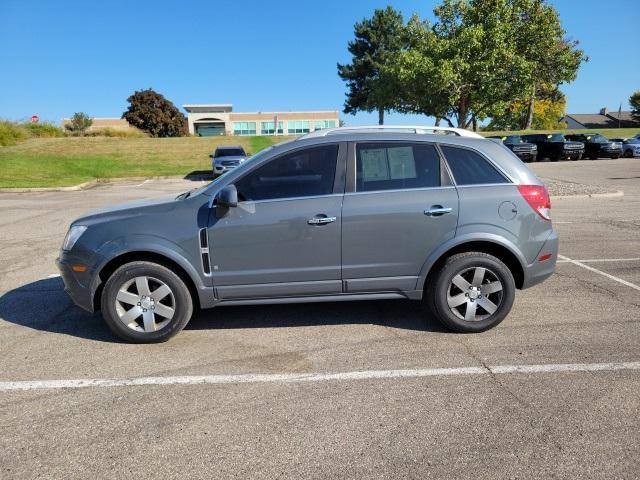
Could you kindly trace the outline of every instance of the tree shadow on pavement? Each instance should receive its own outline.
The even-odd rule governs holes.
[[[371,324],[400,329],[435,332],[446,332],[444,328],[428,314],[420,302],[404,300],[367,301],[223,307],[196,312],[186,329],[198,330],[299,327],[328,325]],[[90,340],[106,342],[122,342],[109,329],[99,313],[91,314],[74,305],[64,290],[63,279],[56,277],[36,281],[9,291],[0,296],[0,319],[18,325],[36,330],[73,336]]]

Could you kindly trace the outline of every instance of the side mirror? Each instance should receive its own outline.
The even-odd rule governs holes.
[[[215,155],[211,154],[210,153],[209,158],[213,158],[212,159],[215,157],[213,156]]]
[[[226,186],[220,190],[216,197],[216,205],[222,207],[228,208],[233,207],[237,207],[238,203],[238,196],[236,187],[232,184]]]

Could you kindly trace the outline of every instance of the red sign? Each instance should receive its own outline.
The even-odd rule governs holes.
[[[32,115],[31,118],[31,123],[38,123],[39,121],[39,116],[37,115]]]

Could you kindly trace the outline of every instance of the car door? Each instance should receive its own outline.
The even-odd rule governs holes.
[[[284,153],[257,166],[234,182],[238,195],[238,207],[225,208],[226,212],[217,212],[208,232],[211,269],[216,296],[221,300],[250,298],[332,294],[341,292],[340,264],[341,254],[340,236],[341,226],[341,208],[344,191],[344,165],[347,145],[335,143],[298,149]]]
[[[435,145],[425,142],[364,142],[352,144],[349,150],[347,185],[342,211],[342,274],[346,292],[352,293],[414,290],[420,270],[430,253],[445,241],[455,236],[458,213],[458,195],[451,182]]]

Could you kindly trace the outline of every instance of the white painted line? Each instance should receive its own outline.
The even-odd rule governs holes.
[[[183,385],[268,383],[294,383],[336,381],[348,381],[405,378],[436,377],[511,374],[523,373],[528,374],[561,373],[636,370],[640,370],[640,362],[617,362],[613,363],[512,365],[477,367],[410,369],[400,370],[378,370],[326,373],[304,373],[216,375],[160,377],[144,377],[128,379],[89,379],[14,381],[0,382],[0,391],[53,389],[101,387],[105,388],[113,387],[150,386]]]
[[[556,224],[572,224],[575,222],[569,221],[554,221],[551,223]]]
[[[60,274],[52,274],[47,276],[49,277],[47,278],[55,278],[60,277]]]
[[[137,187],[138,187],[143,185],[151,181],[151,179],[146,179],[148,180],[145,180],[141,183],[137,185],[134,186]]]
[[[634,289],[640,291],[640,286],[637,285],[620,278],[597,269],[577,260],[573,260],[569,258],[562,255],[558,255],[558,258],[567,262],[581,267],[593,272],[601,275],[624,285]]]
[[[587,263],[595,263],[618,262],[629,262],[640,261],[640,257],[632,257],[630,258],[615,258],[593,259],[585,259],[571,260],[567,259],[563,260],[558,260],[557,263],[570,263],[574,262]],[[566,256],[562,258],[567,258]],[[559,258],[561,257],[559,254]]]

